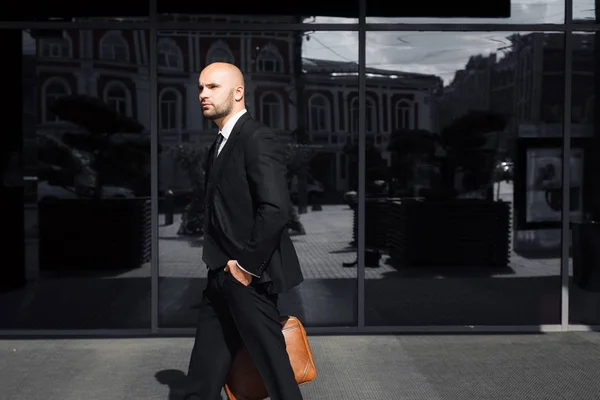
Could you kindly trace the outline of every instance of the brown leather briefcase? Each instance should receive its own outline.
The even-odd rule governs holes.
[[[242,347],[234,359],[228,375],[224,389],[229,400],[263,400],[269,397],[263,382],[246,348]],[[314,380],[317,374],[313,356],[308,341],[304,327],[298,319],[292,316],[281,318],[282,330],[284,336],[287,350],[295,376],[296,382],[300,385]]]

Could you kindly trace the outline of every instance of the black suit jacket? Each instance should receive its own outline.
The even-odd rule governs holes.
[[[213,164],[215,144],[210,148],[205,165],[206,202],[204,229],[203,259],[210,268],[221,268],[230,260],[236,260],[247,271],[259,277],[252,279],[269,283],[270,291],[274,293],[284,292],[301,283],[303,278],[297,254],[287,231],[291,204],[286,177],[285,149],[271,129],[254,119],[246,112],[236,123],[224,147]]]

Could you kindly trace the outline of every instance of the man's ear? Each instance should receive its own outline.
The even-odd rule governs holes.
[[[244,97],[244,87],[242,86],[238,86],[235,88],[234,95],[234,99],[237,101],[241,101]]]

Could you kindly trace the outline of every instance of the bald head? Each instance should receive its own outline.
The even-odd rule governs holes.
[[[228,82],[232,87],[244,85],[244,78],[242,73],[238,67],[232,64],[223,62],[217,62],[207,65],[201,73],[201,77],[204,74],[220,78],[225,82]]]
[[[203,115],[208,118],[213,120],[221,129],[230,117],[245,108],[244,95],[244,78],[242,73],[239,68],[232,64],[220,62],[210,64],[204,68],[200,74],[198,83],[199,97],[202,107]]]

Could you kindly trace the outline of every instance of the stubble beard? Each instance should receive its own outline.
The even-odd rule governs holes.
[[[205,117],[211,120],[215,120],[224,118],[228,116],[232,112],[234,99],[233,96],[233,90],[224,102],[218,105],[213,105],[213,110],[207,110],[204,114]]]

